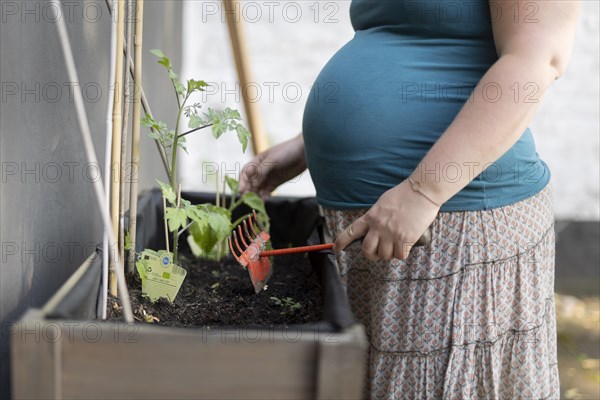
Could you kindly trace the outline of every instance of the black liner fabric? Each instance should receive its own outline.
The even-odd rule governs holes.
[[[72,290],[65,296],[47,316],[50,319],[56,318],[61,319],[96,319],[100,287],[102,267],[102,245],[100,244],[97,248],[89,267],[85,271],[80,279],[79,284],[74,286]]]
[[[271,237],[274,248],[322,243],[319,226],[321,221],[316,200],[312,198],[273,197],[266,201],[266,208],[271,220]],[[321,277],[324,295],[324,309],[322,321],[289,327],[300,331],[338,332],[356,323],[355,319],[351,311],[338,273],[334,255],[331,251],[310,254],[309,258],[313,267]],[[81,320],[97,318],[97,306],[99,302],[102,258],[101,245],[99,247],[91,264],[76,287],[72,289],[48,315],[48,318]],[[160,249],[165,247],[162,196],[160,190],[154,189],[140,194],[138,205],[136,250],[139,252],[146,248]],[[206,193],[183,193],[182,197],[189,200],[194,204],[214,202],[214,194]],[[239,207],[234,213],[233,218],[235,219],[249,212],[249,208]],[[186,245],[183,240],[181,245]]]

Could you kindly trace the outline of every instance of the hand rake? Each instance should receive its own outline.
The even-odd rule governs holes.
[[[256,211],[252,215],[245,220],[235,229],[234,227],[232,235],[228,239],[231,253],[240,264],[248,269],[252,283],[257,294],[262,290],[270,277],[272,273],[269,257],[273,256],[325,250],[333,249],[333,243],[287,248],[272,250],[264,250],[270,237],[258,223],[256,219]],[[431,240],[431,234],[428,228],[414,246],[424,246],[429,244]],[[257,232],[254,226],[255,224],[261,232]],[[237,250],[237,254],[234,248],[234,243]],[[360,242],[360,238],[354,242]],[[238,240],[241,240],[242,246]]]

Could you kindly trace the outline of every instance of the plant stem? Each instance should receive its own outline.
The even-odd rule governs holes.
[[[179,108],[176,121],[174,139],[173,138],[172,151],[171,163],[170,176],[170,183],[173,190],[177,192],[176,177],[176,165],[177,159],[178,141],[179,137],[178,136],[180,121],[185,104],[187,100],[188,96],[185,97],[183,104]],[[173,263],[177,265],[178,257],[178,247],[179,231],[175,230],[173,233]],[[175,206],[178,206],[180,198],[177,198]],[[178,98],[178,105],[179,103],[179,96]]]
[[[179,96],[179,94],[176,87],[175,82],[172,78],[171,80],[172,84],[175,94],[177,101],[178,106],[180,110],[182,109],[181,102]]]
[[[242,216],[232,223],[232,225],[234,228],[238,226],[241,222],[253,215],[252,213],[249,213]]]
[[[237,200],[235,201],[233,200],[235,195],[233,194],[232,193],[231,199],[231,203],[228,208],[229,211],[231,212],[240,205],[241,205],[243,201],[241,198],[241,197]]]
[[[167,158],[167,151],[163,144],[162,144],[160,140],[156,139],[154,139],[157,149],[161,158],[162,159],[166,174],[170,181],[170,179],[171,173]],[[154,128],[150,128],[150,130],[158,134],[160,133]],[[144,103],[142,100],[142,107],[144,107]],[[143,91],[140,93],[143,95]],[[142,99],[144,99],[143,96]],[[145,107],[144,110],[146,110]]]
[[[184,232],[190,227],[191,227],[192,224],[193,226],[194,221],[193,221],[188,224],[188,225],[183,228],[179,230],[178,234],[180,235]]]
[[[174,139],[172,147],[171,168],[171,176],[170,174],[171,181],[170,183],[173,190],[176,190],[176,167],[177,157],[178,139],[177,132],[181,114],[182,109],[180,108],[177,116]],[[173,233],[173,263],[177,265],[178,259],[178,242],[179,234],[176,229]]]
[[[186,132],[183,133],[179,135],[179,137],[183,137],[189,134],[205,128],[212,126],[213,125],[212,123],[210,124],[204,125]]]

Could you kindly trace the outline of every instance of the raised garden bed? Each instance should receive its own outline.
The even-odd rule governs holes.
[[[233,326],[219,322],[206,324],[192,320],[179,325],[194,325],[198,327],[176,327],[140,322],[132,325],[116,321],[97,320],[101,257],[96,253],[89,257],[43,308],[30,310],[12,328],[12,357],[13,398],[125,398],[296,399],[348,399],[361,398],[366,348],[366,341],[362,327],[356,323],[349,309],[332,254],[320,253],[309,257],[318,288],[308,288],[322,295],[311,304],[305,304],[305,318],[311,321],[297,324],[285,320],[266,323],[260,318],[242,326]],[[273,198],[267,202],[267,210],[272,218],[271,232],[274,247],[318,242],[315,229],[320,221],[314,199]],[[164,240],[162,229],[162,201],[160,192],[152,191],[141,196],[139,203],[137,245],[141,248],[163,248]],[[212,195],[190,193],[183,195],[195,203],[208,202]],[[292,265],[278,264],[269,285],[277,285],[279,272]],[[248,296],[256,296],[248,279]],[[319,307],[320,311],[311,316],[309,311]],[[269,290],[257,296],[271,297]],[[322,318],[310,320],[320,314]],[[226,286],[227,280],[218,283]],[[297,281],[285,285],[302,283]]]

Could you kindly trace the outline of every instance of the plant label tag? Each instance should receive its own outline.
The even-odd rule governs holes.
[[[157,252],[152,250],[144,250],[136,264],[136,268],[142,280],[142,294],[148,297],[154,302],[160,298],[165,298],[171,302],[174,301],[187,274],[186,270],[172,263],[172,253],[162,250]]]

